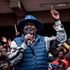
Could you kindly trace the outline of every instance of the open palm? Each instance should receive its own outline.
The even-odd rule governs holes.
[[[59,15],[58,11],[54,10],[51,10],[51,14],[54,19],[57,20],[60,18]]]

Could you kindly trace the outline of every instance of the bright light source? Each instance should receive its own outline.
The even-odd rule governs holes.
[[[66,4],[58,4],[56,5],[61,7],[63,6],[66,6]]]

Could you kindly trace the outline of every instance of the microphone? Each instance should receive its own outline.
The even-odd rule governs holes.
[[[31,45],[30,44],[30,41],[32,40],[28,39],[27,42],[27,46]]]
[[[31,34],[26,34],[25,37],[25,43],[28,45],[32,44],[31,43],[32,38],[31,40]]]

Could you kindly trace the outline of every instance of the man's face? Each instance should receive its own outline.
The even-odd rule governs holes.
[[[34,35],[35,34],[37,30],[34,24],[29,22],[30,23],[26,23],[23,29],[24,34],[33,34]]]

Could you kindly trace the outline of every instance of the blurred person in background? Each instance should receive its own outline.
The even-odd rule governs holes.
[[[7,50],[5,46],[4,47],[5,42],[1,41],[0,42],[0,70],[13,70],[10,65],[9,58],[8,60],[7,54]]]

